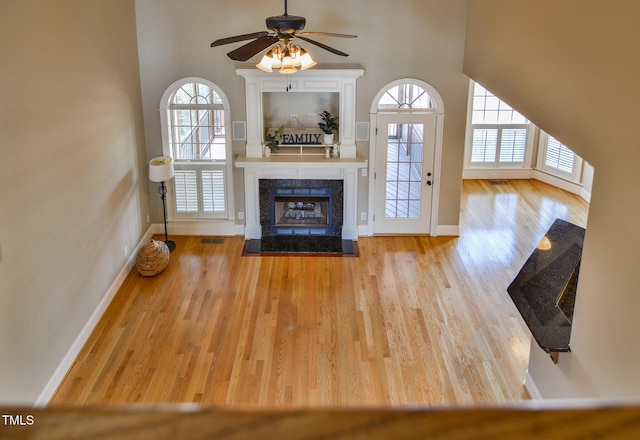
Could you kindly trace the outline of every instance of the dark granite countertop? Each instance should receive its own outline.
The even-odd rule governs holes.
[[[575,294],[584,238],[585,229],[563,220],[556,219],[508,288],[509,294],[540,347],[547,352],[570,352],[569,344]]]

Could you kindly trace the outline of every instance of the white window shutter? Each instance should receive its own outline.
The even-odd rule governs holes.
[[[221,213],[226,211],[225,180],[224,169],[206,169],[201,171],[203,207],[204,212],[215,213]]]
[[[500,156],[499,161],[505,163],[503,162],[519,163],[524,162],[527,140],[527,129],[503,129],[502,132],[500,146]]]
[[[474,129],[473,134],[471,158],[471,162],[476,163],[495,162],[497,149],[498,135],[498,129]]]
[[[196,213],[199,211],[198,206],[198,194],[197,175],[195,170],[175,170],[174,182],[175,190],[176,212],[179,213]]]
[[[575,155],[572,150],[571,150],[562,144],[557,140],[551,136],[548,136],[545,157],[545,167],[560,171],[569,174],[573,173]]]

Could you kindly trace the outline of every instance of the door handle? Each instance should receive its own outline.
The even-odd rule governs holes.
[[[427,180],[426,183],[429,187],[430,186],[432,185],[432,182],[429,180]]]
[[[432,184],[431,180],[427,180],[426,183],[426,185],[431,186]],[[431,172],[427,172],[427,176],[430,177],[432,176],[432,173]]]

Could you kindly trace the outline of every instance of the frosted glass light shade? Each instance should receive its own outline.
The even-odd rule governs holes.
[[[282,66],[279,72],[279,73],[286,74],[291,74],[296,72],[297,70],[294,65],[294,61],[293,60],[289,55],[285,55],[285,56],[282,61]]]
[[[168,156],[159,156],[150,160],[149,165],[149,180],[156,182],[164,182],[170,180],[174,175],[174,170],[173,159]]]
[[[301,70],[305,70],[314,66],[318,64],[312,59],[312,58],[310,54],[303,49],[301,49],[301,51],[300,56],[301,54],[300,60]]]
[[[268,53],[263,56],[260,62],[255,66],[259,69],[266,72],[270,73],[274,70],[272,70],[273,64],[273,60],[272,51],[269,51]]]

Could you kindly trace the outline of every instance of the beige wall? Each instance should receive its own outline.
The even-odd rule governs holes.
[[[558,364],[554,366],[537,346],[532,347],[529,372],[543,397],[583,397],[640,396],[640,382],[638,378],[640,321],[638,317],[640,298],[637,276],[640,259],[640,235],[637,228],[640,215],[639,183],[637,170],[640,159],[638,104],[640,100],[640,59],[636,43],[640,40],[640,3],[635,0],[535,0],[469,0],[464,72],[519,110],[544,130],[571,147],[595,168],[595,174],[571,339],[572,354],[562,355]]]
[[[441,192],[438,224],[443,225],[457,225],[458,221],[468,86],[468,79],[462,72],[466,0],[404,0],[392,3],[387,0],[353,0],[346,2],[320,2],[309,0],[301,0],[289,3],[289,14],[307,17],[306,30],[357,34],[356,39],[317,38],[350,54],[349,59],[337,56],[309,44],[302,45],[321,63],[359,63],[365,68],[365,75],[358,79],[356,119],[360,122],[368,122],[371,103],[378,91],[393,80],[408,77],[417,78],[434,86],[443,98],[446,112],[441,179]],[[225,55],[240,44],[211,48],[210,43],[219,38],[263,30],[265,17],[282,14],[282,2],[257,0],[236,2],[225,0],[196,1],[192,0],[137,0],[136,4],[146,139],[149,157],[162,152],[160,124],[158,112],[161,95],[170,84],[181,77],[196,76],[205,78],[220,86],[230,100],[232,120],[245,120],[244,79],[235,75],[236,64]],[[244,210],[242,171],[235,170],[235,209]],[[368,177],[359,177],[359,212],[368,210]],[[162,214],[159,202],[152,200],[154,207],[154,221],[159,222]],[[369,146],[367,142],[359,142],[358,153],[368,156]],[[234,142],[234,154],[244,153],[244,142]]]
[[[124,246],[132,252],[147,228],[148,195],[136,43],[134,7],[133,0],[112,0],[108,1],[0,0],[0,150],[3,156],[0,162],[0,336],[0,403],[34,403],[41,392],[125,263]]]

